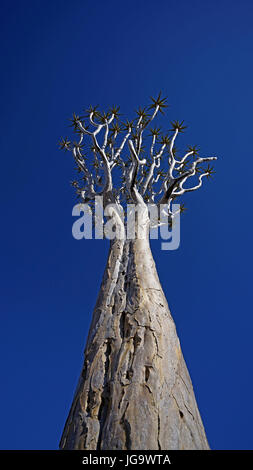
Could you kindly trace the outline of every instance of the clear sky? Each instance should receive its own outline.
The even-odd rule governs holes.
[[[253,4],[251,0],[188,1],[154,0],[105,1],[14,0],[2,2],[1,9],[1,208],[2,220],[0,236],[1,260],[1,330],[0,449],[56,449],[72,399],[80,371],[84,346],[107,255],[108,242],[99,240],[75,241],[71,233],[74,195],[69,183],[74,173],[70,155],[59,152],[57,143],[61,135],[69,135],[68,121],[73,111],[80,113],[91,104],[98,104],[103,108],[118,103],[123,113],[130,118],[134,109],[147,103],[150,97],[162,90],[170,105],[163,120],[164,129],[173,119],[184,120],[189,127],[182,141],[199,145],[205,155],[218,155],[215,178],[185,199],[188,210],[182,217],[181,246],[174,252],[161,251],[158,241],[152,244],[161,280],[176,324],[210,445],[214,449],[253,449],[252,423],[253,417],[252,394],[252,181],[253,159],[252,150]]]

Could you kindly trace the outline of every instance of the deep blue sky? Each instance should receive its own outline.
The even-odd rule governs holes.
[[[187,197],[188,212],[182,217],[181,247],[173,252],[160,251],[160,243],[154,243],[154,254],[162,283],[175,320],[210,444],[213,449],[253,449],[252,424],[253,416],[252,393],[252,183],[253,157],[252,153],[253,5],[251,0],[235,1],[166,0],[104,1],[2,1],[1,16],[1,205],[2,223],[0,236],[1,258],[1,350],[0,449],[57,449],[81,367],[84,345],[107,254],[107,241],[76,241],[71,236],[73,195],[68,181],[74,177],[71,156],[59,153],[57,145],[60,136],[69,133],[68,119],[73,111],[79,113],[91,103],[106,107],[117,103],[128,118],[137,106],[146,104],[150,96],[162,90],[171,105],[163,122],[165,129],[171,119],[185,120],[189,127],[184,138],[190,145],[198,144],[205,155],[218,154],[215,178]]]

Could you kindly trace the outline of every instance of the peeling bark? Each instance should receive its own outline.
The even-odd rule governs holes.
[[[159,280],[147,237],[142,240],[115,240],[111,245],[107,264],[94,312],[86,346],[84,364],[70,412],[66,422],[60,444],[61,449],[111,449],[155,450],[192,449],[209,449],[208,443],[195,399],[191,381],[181,350],[174,322],[172,318]]]

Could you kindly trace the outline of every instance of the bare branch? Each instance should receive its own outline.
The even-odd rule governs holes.
[[[180,129],[176,128],[173,136],[171,140],[170,147],[169,152],[170,150],[170,166],[169,170],[168,175],[170,178],[173,178],[173,172],[176,162],[173,151],[175,141],[178,134],[179,130]]]
[[[96,129],[93,133],[89,131],[82,125],[81,121],[77,121],[77,125],[80,131],[84,134],[88,134],[91,138],[94,146],[97,151],[100,155],[102,159],[104,165],[105,177],[105,183],[103,192],[107,192],[112,190],[112,181],[110,167],[108,160],[105,153],[104,149],[99,146],[96,136],[107,123],[103,124],[96,125]],[[114,114],[109,121],[108,119],[108,123],[110,123],[113,118]]]
[[[199,177],[199,184],[191,188],[183,188],[183,185],[189,177],[191,177],[195,175],[197,170],[197,166],[198,164],[206,161],[210,161],[217,160],[217,157],[206,157],[204,158],[199,158],[195,161],[192,164],[192,165],[191,169],[183,174],[180,178],[179,191],[172,190],[172,195],[174,196],[178,196],[183,194],[186,192],[194,191],[195,190],[202,186],[202,178],[205,176],[209,175],[209,171],[202,173]]]
[[[140,165],[144,165],[147,161],[145,159],[141,160],[139,158],[134,147],[132,140],[129,140],[128,143],[132,159],[132,165],[129,172],[128,177],[128,186],[130,195],[132,196],[135,201],[136,199],[138,203],[144,203],[143,199],[138,191],[136,187],[136,181],[139,168]]]
[[[139,156],[144,149],[143,144],[143,133],[159,112],[163,113],[163,108],[167,107],[166,98],[162,98],[160,92],[156,99],[152,98],[152,102],[150,108],[138,108],[137,113],[137,120],[123,123],[125,132],[119,144],[117,140],[122,128],[118,120],[118,108],[113,106],[108,113],[99,113],[96,108],[89,107],[87,117],[89,121],[88,125],[77,115],[73,113],[72,125],[75,131],[81,135],[78,143],[72,143],[67,137],[61,139],[60,148],[72,152],[77,168],[84,175],[81,179],[85,181],[85,188],[80,188],[77,181],[73,182],[83,200],[93,199],[95,194],[107,194],[107,200],[120,202],[123,197],[126,201],[131,200],[136,203],[145,204],[151,201],[156,204],[165,204],[168,208],[168,215],[172,216],[170,206],[175,198],[187,192],[193,191],[202,186],[203,178],[210,176],[213,171],[212,167],[205,169],[199,164],[213,160],[217,157],[195,158],[199,151],[196,147],[189,147],[182,158],[176,157],[175,142],[178,134],[184,131],[186,127],[183,121],[172,121],[172,136],[165,135],[160,137],[160,128],[150,129],[151,135],[148,160]],[[89,169],[86,155],[82,154],[83,139],[87,136],[91,139],[91,148],[93,159],[94,172]],[[198,173],[202,173],[198,177],[198,182],[192,187],[185,187],[185,183]],[[120,180],[117,180],[119,172],[115,172],[115,182],[119,183],[114,187],[112,180],[112,171],[115,167],[121,170]],[[166,149],[168,149],[168,159],[163,158]],[[123,152],[127,147],[130,152],[130,157],[128,152]],[[116,119],[112,126],[109,125]],[[152,110],[151,114],[147,109]]]
[[[129,128],[128,132],[125,136],[120,146],[116,152],[110,163],[111,166],[114,167],[116,163],[115,162],[120,155],[127,141],[131,134],[131,128]]]
[[[187,159],[188,158],[195,153],[193,152],[195,151],[191,151],[187,152],[181,160],[176,160],[174,161],[180,165],[177,167],[175,167],[175,170],[180,171],[182,169],[183,165],[183,164]]]
[[[106,156],[105,152],[99,145],[96,138],[96,131],[92,136],[93,143],[96,149],[100,155],[102,159],[104,167],[105,177],[105,183],[103,191],[104,193],[112,190],[112,180],[110,166],[109,162]]]
[[[153,150],[151,146],[151,153],[153,157],[153,160],[149,170],[149,172],[145,182],[144,181],[142,193],[144,195],[153,176],[155,168],[159,168],[160,166],[160,158],[162,157],[164,150],[166,146],[166,143],[162,145],[162,146],[159,153],[157,155],[153,155]],[[154,135],[152,145],[154,141]]]

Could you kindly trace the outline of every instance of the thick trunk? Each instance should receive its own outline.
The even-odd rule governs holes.
[[[191,381],[184,361],[175,327],[157,274],[148,239],[141,240],[137,239],[112,242],[107,264],[98,299],[94,311],[86,346],[84,364],[71,409],[65,426],[60,445],[61,449],[130,449],[139,450],[205,449],[209,448],[202,422],[195,399]]]

